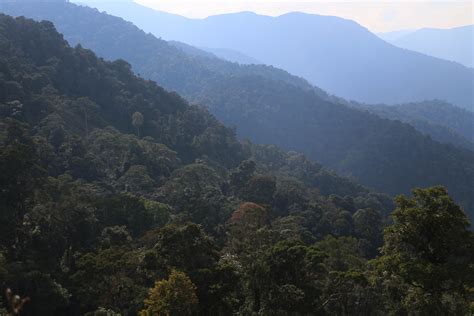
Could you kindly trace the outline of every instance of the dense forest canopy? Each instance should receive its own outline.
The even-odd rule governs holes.
[[[474,113],[468,110],[462,109],[445,102],[437,100],[403,104],[390,106],[382,105],[372,105],[352,103],[353,106],[365,109],[382,117],[406,122],[438,141],[445,143],[450,143],[470,149],[474,149]]]
[[[468,149],[459,148],[450,144],[441,144],[407,124],[386,119],[345,105],[337,100],[333,100],[321,90],[313,87],[303,80],[276,68],[260,65],[240,65],[195,54],[190,54],[138,29],[133,24],[90,8],[67,4],[17,4],[5,3],[2,10],[13,15],[25,15],[32,18],[52,20],[70,43],[82,45],[93,50],[106,59],[113,60],[120,58],[126,59],[140,76],[154,80],[166,88],[178,92],[194,103],[203,104],[220,120],[229,126],[235,126],[239,136],[263,144],[275,144],[285,149],[301,152],[344,175],[352,177],[357,181],[378,191],[390,194],[409,193],[413,187],[424,187],[434,185],[445,185],[456,201],[474,218],[474,153]],[[435,128],[431,135],[443,132]]]
[[[122,60],[107,62],[80,46],[71,48],[51,23],[0,15],[0,224],[0,285],[5,294],[0,297],[0,314],[43,315],[306,315],[467,314],[472,311],[474,237],[465,214],[442,187],[413,190],[413,197],[398,197],[394,203],[387,195],[377,193],[329,171],[296,152],[285,152],[275,146],[238,141],[233,130],[219,123],[205,108],[188,104],[183,98],[133,74],[130,64]]]

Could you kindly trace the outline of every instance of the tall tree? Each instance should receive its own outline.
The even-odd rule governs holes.
[[[228,222],[228,230],[229,234],[228,243],[228,247],[229,253],[233,255],[238,263],[243,269],[244,288],[245,288],[247,300],[244,305],[249,306],[245,313],[259,313],[262,306],[262,293],[263,283],[262,279],[264,266],[264,254],[270,245],[271,233],[268,229],[269,219],[269,214],[266,208],[258,204],[247,202],[240,205],[238,209],[234,212]]]
[[[375,266],[387,295],[388,301],[386,305],[396,313],[412,313],[426,315],[463,315],[467,313],[469,289],[474,286],[474,235],[469,229],[469,222],[465,214],[459,206],[449,197],[446,189],[442,187],[433,187],[426,189],[414,189],[412,199],[401,196],[397,197],[396,201],[398,206],[393,213],[393,224],[385,230],[381,257],[375,260]]]
[[[145,299],[145,309],[140,312],[140,316],[169,315],[169,316],[176,315],[192,315],[197,311],[198,303],[198,299],[196,293],[196,287],[185,273],[174,270],[172,270],[168,279],[159,281],[156,282],[154,287],[150,290],[148,298]]]
[[[132,115],[132,122],[133,126],[135,126],[137,130],[137,136],[140,137],[140,127],[142,126],[144,122],[144,118],[142,114],[143,113],[138,112],[134,112]]]

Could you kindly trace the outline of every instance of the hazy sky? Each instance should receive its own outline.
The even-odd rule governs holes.
[[[428,0],[420,1],[412,0],[386,1],[382,0],[370,1],[348,0],[344,2],[321,0],[252,0],[136,0],[136,2],[156,9],[191,17],[200,18],[216,14],[245,11],[251,11],[262,14],[274,16],[289,12],[296,11],[326,15],[333,15],[354,20],[375,32],[381,32],[405,29],[414,29],[426,27],[448,28],[470,24],[474,24],[473,2],[453,0],[449,1]]]

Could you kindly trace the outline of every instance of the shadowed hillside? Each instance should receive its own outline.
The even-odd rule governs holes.
[[[473,285],[474,236],[465,213],[442,186],[413,190],[411,197],[399,196],[394,200],[335,174],[297,152],[285,152],[273,145],[258,145],[238,140],[233,129],[224,126],[205,108],[191,104],[176,94],[134,74],[131,65],[124,60],[106,61],[80,46],[70,47],[51,22],[0,16],[0,249],[0,315],[42,316],[155,315],[405,315],[411,313],[423,315],[469,314],[471,289]],[[263,76],[238,74],[228,80],[250,79],[236,86],[223,85],[223,92],[232,87],[242,89],[241,97],[255,98],[255,91],[268,91],[278,99],[284,93],[298,104],[297,113],[325,115],[328,108],[341,123],[361,128],[370,119],[385,141],[375,148],[389,147],[401,162],[418,162],[416,155],[431,154],[423,158],[427,165],[437,162],[440,170],[447,166],[445,147],[418,134],[408,126],[336,104],[324,103],[307,107],[308,112],[299,111],[305,98],[321,97],[312,90],[302,90],[295,85]],[[60,10],[72,22],[94,23],[93,16],[110,23],[106,15],[84,15],[77,21]],[[249,107],[242,110],[267,124],[256,108]],[[459,183],[470,176],[469,165],[460,167],[467,177],[457,174]],[[288,109],[267,108],[276,119]],[[461,153],[453,149],[452,162],[461,164]],[[411,149],[399,156],[400,140]],[[64,6],[79,15],[74,6]],[[365,128],[357,137],[367,137]],[[318,123],[322,132],[329,127]]]
[[[216,59],[188,55],[163,41],[146,34],[131,24],[120,19],[100,13],[93,9],[70,4],[61,6],[4,6],[5,11],[54,21],[72,44],[80,43],[108,59],[124,58],[130,62],[136,72],[186,96],[191,101],[206,105],[221,120],[228,125],[236,127],[239,135],[259,143],[276,144],[286,149],[299,151],[343,174],[351,176],[361,183],[390,194],[408,193],[411,188],[440,184],[446,185],[455,198],[466,207],[467,212],[472,212],[474,203],[473,168],[474,154],[470,151],[439,143],[423,135],[407,124],[389,120],[330,101],[322,91],[314,89],[303,80],[268,66],[242,66]]]

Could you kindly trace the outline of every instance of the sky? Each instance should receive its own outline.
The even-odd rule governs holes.
[[[451,28],[470,24],[474,24],[473,1],[453,0],[449,1],[431,0],[400,0],[396,1],[374,0],[369,1],[355,0],[338,1],[316,0],[200,0],[135,0],[141,4],[159,10],[194,18],[202,18],[212,15],[235,12],[252,11],[261,14],[275,16],[290,12],[298,11],[302,12],[337,16],[353,20],[366,27],[373,32],[384,32],[417,29],[426,27],[437,28]]]

